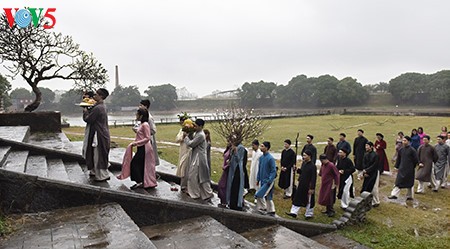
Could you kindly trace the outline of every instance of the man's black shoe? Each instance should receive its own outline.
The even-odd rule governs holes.
[[[292,213],[288,212],[285,212],[285,214],[294,218],[297,218],[297,214]]]

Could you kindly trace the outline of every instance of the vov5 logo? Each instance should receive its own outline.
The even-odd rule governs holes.
[[[25,8],[21,9],[15,8],[15,14],[12,13],[12,8],[3,8],[7,18],[10,27],[11,29],[15,22],[19,28],[25,28],[29,26],[33,21],[34,28],[38,26],[41,19],[45,18],[50,19],[51,23],[46,22],[43,26],[44,29],[49,29],[53,28],[56,23],[56,19],[53,14],[56,10],[56,8],[48,8],[43,16],[42,14],[44,9],[42,8]]]

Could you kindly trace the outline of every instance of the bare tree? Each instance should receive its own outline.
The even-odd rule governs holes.
[[[229,141],[234,144],[238,144],[244,141],[249,141],[260,137],[263,133],[268,127],[268,122],[262,120],[261,116],[254,114],[252,110],[233,107],[222,111],[217,111],[215,115],[220,121],[212,123],[212,129],[218,133],[225,141]]]
[[[60,33],[56,33],[48,29],[43,28],[43,20],[36,28],[32,25],[25,28],[21,28],[14,24],[11,28],[5,15],[0,15],[0,62],[10,73],[10,77],[22,76],[31,87],[35,95],[35,100],[29,105],[25,107],[25,111],[31,112],[40,106],[42,95],[38,87],[39,82],[47,80],[56,79],[73,80],[75,89],[82,90],[102,86],[107,82],[108,78],[106,69],[91,55],[79,49],[79,45],[74,42],[70,36],[64,36]]]

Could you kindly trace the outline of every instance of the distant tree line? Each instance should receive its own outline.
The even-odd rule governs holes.
[[[275,107],[284,108],[321,107],[346,106],[357,106],[364,105],[367,101],[370,94],[378,93],[385,94],[392,94],[395,104],[430,105],[435,105],[446,106],[450,105],[450,70],[444,70],[432,74],[406,73],[390,80],[389,83],[382,82],[364,86],[355,79],[350,77],[347,77],[340,80],[333,76],[329,75],[324,75],[317,77],[308,77],[305,75],[299,75],[292,78],[287,85],[278,85],[272,82],[259,81],[258,82],[245,83],[238,89],[241,107],[260,108]]]
[[[238,89],[238,95],[241,107],[256,108],[288,108],[350,106],[360,106],[365,104],[371,94],[392,94],[395,104],[450,106],[450,70],[444,70],[432,74],[406,73],[391,79],[389,83],[381,82],[377,84],[363,85],[353,78],[347,77],[340,80],[330,75],[324,75],[317,77],[308,77],[304,75],[295,76],[285,85],[278,85],[273,82],[264,81],[245,83]],[[142,96],[136,85],[128,86],[119,86],[112,91],[107,103],[108,108],[113,111],[120,111],[122,107],[138,106],[140,99],[151,99],[151,110],[169,110],[178,108],[177,103],[178,97],[176,87],[170,84],[149,86]],[[38,87],[42,95],[42,103],[37,110],[56,110],[66,113],[76,113],[81,110],[74,107],[80,103],[82,94],[79,89],[72,89],[62,94],[59,100],[55,102],[55,94],[50,88]],[[4,109],[12,105],[13,100],[31,100],[35,97],[30,90],[23,88],[18,88],[11,90],[11,85],[6,78],[0,75],[0,104]]]
[[[335,76],[326,75],[308,78],[306,75],[300,75],[291,79],[287,85],[277,85],[272,82],[265,82],[263,81],[243,84],[239,91],[240,102],[243,107],[272,107],[291,108],[314,107],[345,106],[356,106],[364,104],[369,95],[369,91],[353,78],[349,77],[339,80]]]

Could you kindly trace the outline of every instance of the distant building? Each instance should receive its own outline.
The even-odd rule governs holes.
[[[226,91],[214,91],[212,94],[201,97],[204,99],[237,99],[238,97],[238,90],[230,90]]]

